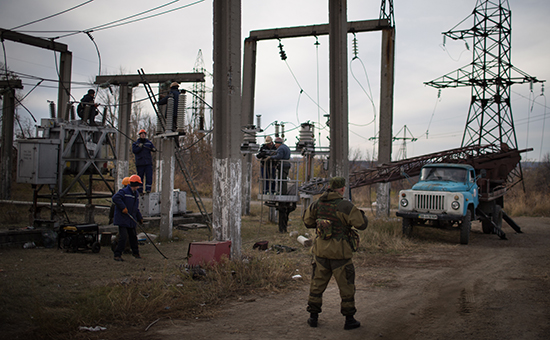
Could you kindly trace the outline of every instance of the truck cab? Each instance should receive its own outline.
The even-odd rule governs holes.
[[[476,210],[479,204],[479,190],[475,170],[470,164],[456,164],[438,163],[425,165],[421,170],[418,182],[411,189],[399,191],[399,205],[397,215],[403,218],[402,227],[404,235],[410,236],[414,225],[441,227],[451,227],[460,229],[460,244],[468,244],[472,220],[476,219]]]

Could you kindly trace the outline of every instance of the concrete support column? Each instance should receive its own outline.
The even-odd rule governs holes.
[[[60,53],[59,70],[59,81],[58,98],[57,117],[60,118],[68,117],[69,113],[64,111],[66,111],[68,107],[67,104],[70,99],[71,83],[72,61],[72,52],[69,51]]]
[[[257,41],[254,39],[246,39],[244,45],[243,70],[242,101],[242,117],[241,126],[244,126],[254,124],[255,85],[256,61]],[[252,177],[252,164],[253,158],[251,154],[246,154],[243,158],[244,161],[242,178],[243,184],[243,190],[242,195],[243,199],[242,210],[242,215],[249,215],[250,213]]]
[[[132,140],[128,139],[136,134],[130,131],[131,105],[132,99],[132,88],[125,84],[121,84],[119,91],[119,100],[118,123],[119,133],[117,135],[117,173],[115,185],[115,191],[120,189],[123,178],[129,176],[129,156]]]
[[[160,185],[161,189],[160,204],[161,208],[160,231],[159,238],[164,241],[172,239],[173,223],[173,204],[174,196],[173,192],[174,186],[175,160],[175,142],[173,138],[163,138],[160,143],[163,151],[160,156],[162,159],[162,181]]]
[[[13,164],[13,149],[15,105],[15,88],[23,88],[20,79],[16,84],[14,81],[4,82],[1,84],[2,90],[2,99],[3,103],[1,147],[0,182],[0,198],[7,200],[11,199],[11,191]]]
[[[329,49],[330,69],[330,149],[329,176],[341,176],[346,178],[346,183],[349,183],[349,163],[348,156],[349,152],[348,107],[348,95],[347,40],[347,0],[329,0],[329,41],[330,45]]]
[[[392,144],[393,138],[392,134],[393,116],[394,69],[395,49],[395,29],[391,28],[382,30],[381,80],[380,115],[379,138],[378,165],[391,162]],[[377,187],[377,217],[389,217],[391,183],[380,183]]]
[[[217,241],[232,240],[231,253],[233,259],[240,259],[241,253],[241,242],[242,176],[242,157],[240,153],[241,131],[241,0],[214,0],[213,6],[214,14],[213,26],[214,42],[213,56],[214,60],[213,94],[214,120],[213,143],[214,152],[213,157],[213,239]]]

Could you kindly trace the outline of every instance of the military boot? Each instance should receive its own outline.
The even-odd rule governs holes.
[[[317,327],[318,323],[318,313],[310,313],[310,318],[308,318],[307,322],[310,326],[311,327]]]
[[[346,319],[345,323],[344,328],[346,330],[354,329],[360,327],[361,323],[354,318],[353,316],[349,315],[347,317],[346,315]]]

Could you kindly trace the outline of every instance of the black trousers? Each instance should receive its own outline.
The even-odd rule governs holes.
[[[118,242],[117,247],[114,252],[114,257],[120,257],[125,249],[126,241],[128,239],[130,246],[132,250],[132,255],[139,255],[139,250],[137,236],[135,227],[118,226],[119,232],[119,238]]]

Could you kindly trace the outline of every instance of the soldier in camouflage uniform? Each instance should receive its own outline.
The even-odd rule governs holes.
[[[310,291],[307,310],[311,315],[307,322],[312,327],[317,327],[318,321],[318,314],[321,313],[322,296],[332,276],[334,276],[339,288],[341,299],[341,312],[346,318],[344,329],[352,329],[360,327],[360,322],[353,317],[356,312],[354,297],[355,293],[355,271],[352,259],[353,253],[357,248],[359,241],[358,233],[352,227],[362,230],[367,229],[368,221],[363,211],[358,209],[348,200],[343,198],[345,187],[345,179],[341,177],[335,177],[330,180],[330,188],[316,201],[309,206],[304,213],[303,218],[304,223],[307,228],[315,228],[317,235],[313,243],[312,252],[314,256],[312,277],[310,285]]]

